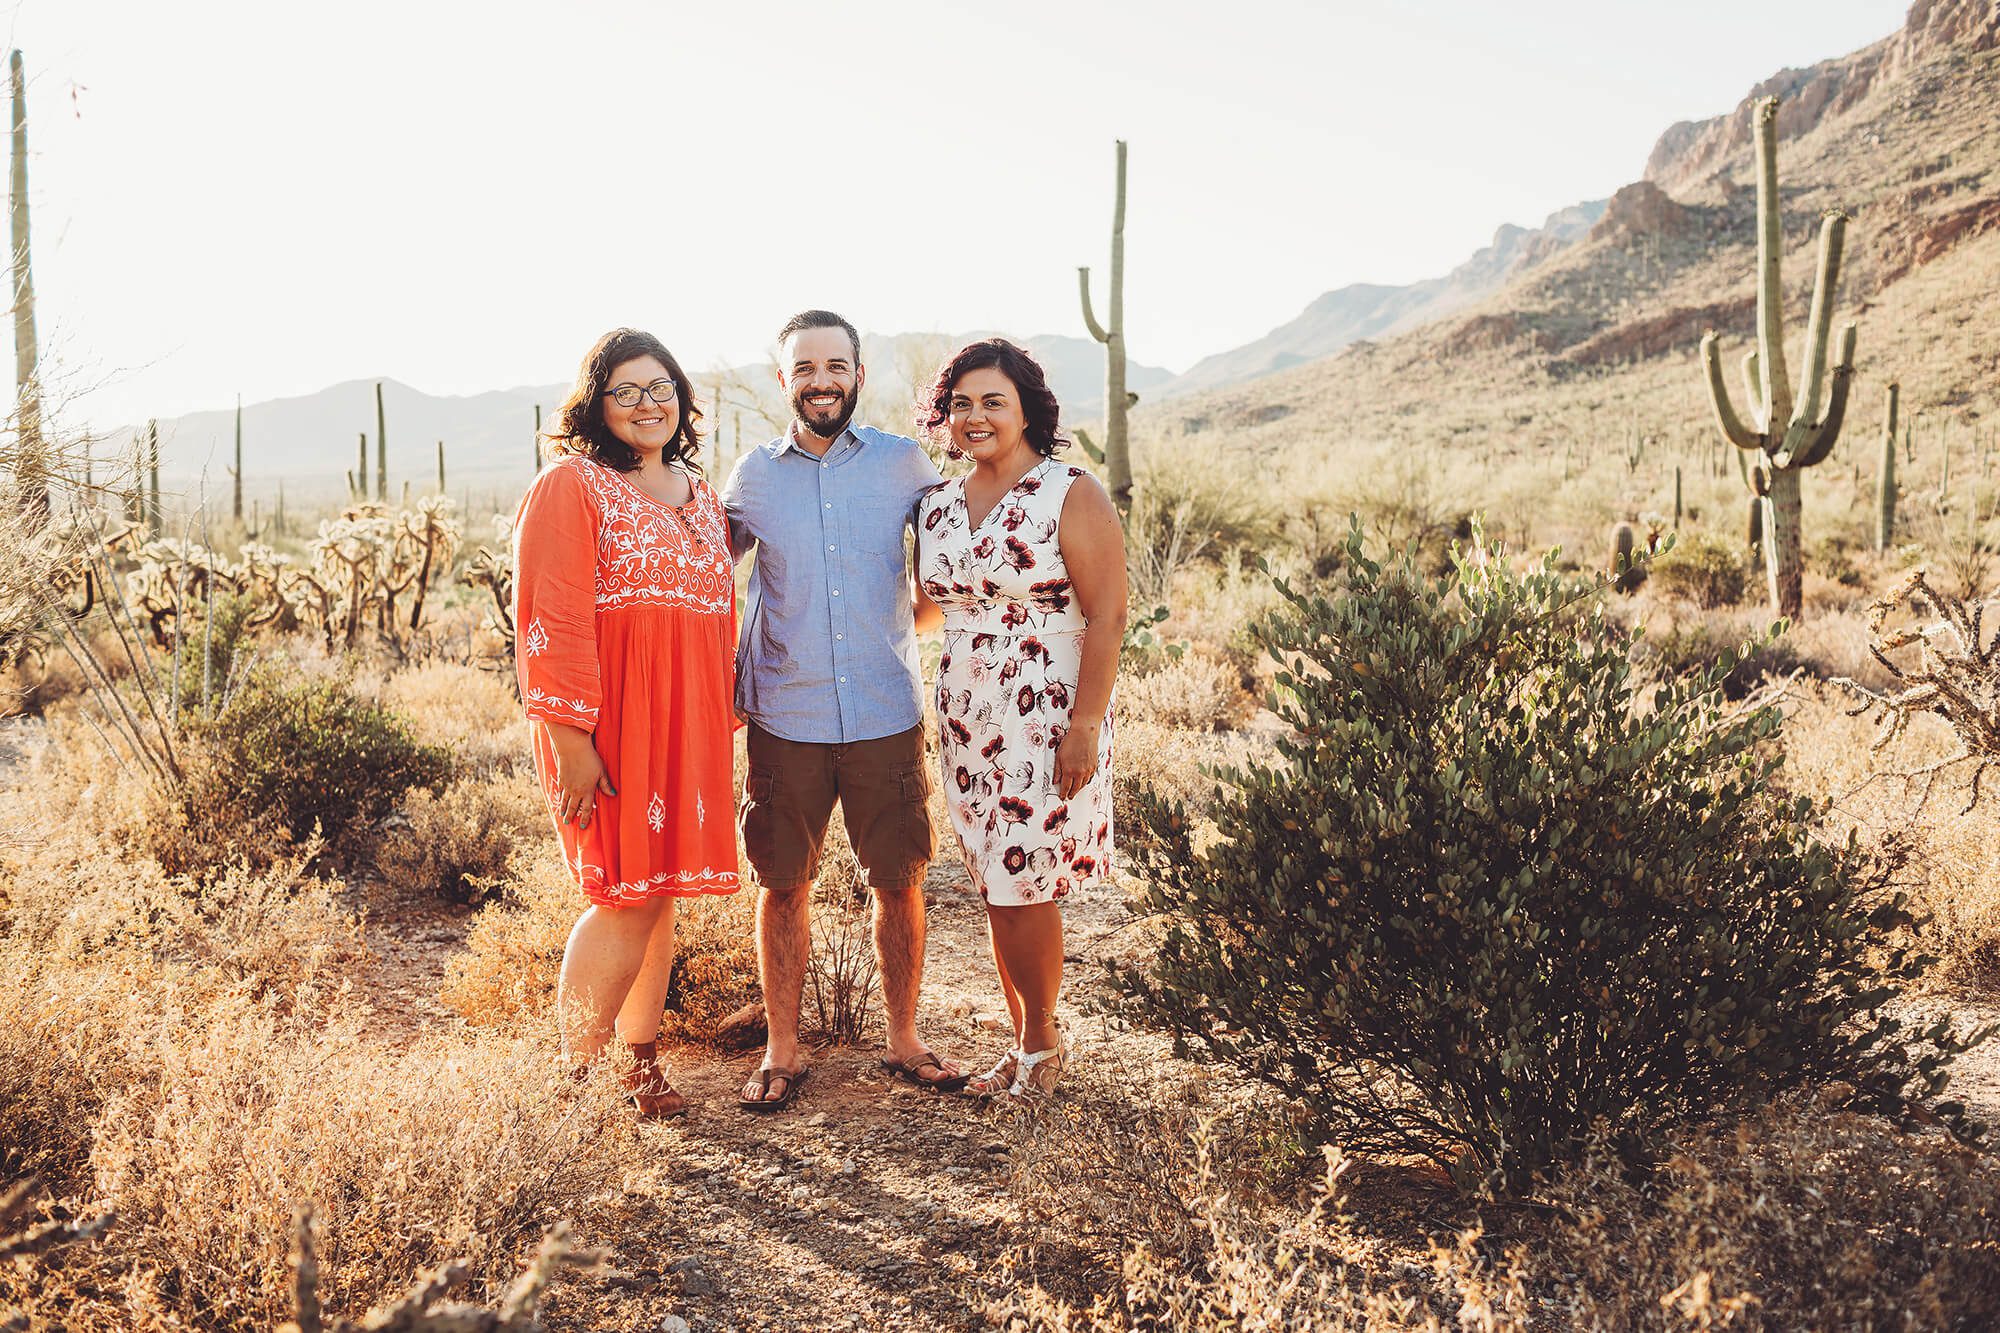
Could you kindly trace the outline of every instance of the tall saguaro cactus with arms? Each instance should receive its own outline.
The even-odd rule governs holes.
[[[1094,315],[1091,299],[1089,266],[1079,266],[1079,287],[1084,321],[1092,337],[1106,347],[1105,438],[1103,453],[1107,469],[1110,494],[1121,514],[1130,509],[1132,486],[1127,420],[1131,400],[1126,385],[1127,360],[1123,324],[1124,227],[1126,192],[1126,142],[1116,141],[1115,199],[1112,231],[1107,324],[1101,325]]]
[[[1742,367],[1750,416],[1747,425],[1731,405],[1719,364],[1716,334],[1708,330],[1701,341],[1701,356],[1719,429],[1736,448],[1755,453],[1751,484],[1762,501],[1762,532],[1769,597],[1774,612],[1796,618],[1802,605],[1800,472],[1826,459],[1839,436],[1852,376],[1856,334],[1853,322],[1843,324],[1829,374],[1828,340],[1847,215],[1832,209],[1822,217],[1816,275],[1802,363],[1803,385],[1795,398],[1782,347],[1782,226],[1776,164],[1777,98],[1771,96],[1756,106],[1754,131],[1758,168],[1757,347],[1746,354]]]

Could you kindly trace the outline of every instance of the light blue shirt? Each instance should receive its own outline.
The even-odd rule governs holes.
[[[921,678],[905,553],[905,537],[920,497],[942,477],[917,441],[864,426],[850,426],[821,458],[799,448],[788,433],[747,453],[738,461],[723,491],[733,556],[757,551],[738,643],[736,703],[741,714],[786,740],[831,744],[881,738],[916,727],[923,717]]]

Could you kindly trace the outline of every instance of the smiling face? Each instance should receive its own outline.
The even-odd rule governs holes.
[[[851,419],[866,375],[844,329],[818,327],[801,330],[788,337],[781,350],[780,380],[788,394],[798,424],[826,441],[838,438]]]
[[[976,462],[999,465],[1013,458],[1018,450],[1031,450],[1024,437],[1027,423],[1016,386],[1000,369],[987,367],[968,371],[951,387],[949,425],[953,446]]]
[[[658,454],[675,439],[680,427],[679,405],[670,371],[656,357],[646,355],[618,364],[609,375],[601,408],[606,427],[613,436],[643,458]],[[666,402],[656,402],[650,394],[642,393],[634,406],[621,405],[613,395],[621,389],[652,387]]]

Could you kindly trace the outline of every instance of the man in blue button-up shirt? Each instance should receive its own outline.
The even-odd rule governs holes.
[[[921,495],[942,478],[917,441],[850,423],[865,376],[854,327],[829,311],[806,311],[782,329],[780,375],[796,417],[784,435],[744,455],[723,489],[734,554],[757,553],[739,637],[736,703],[748,724],[749,771],[741,816],[747,852],[760,882],[758,954],[770,1035],[763,1066],[742,1092],[745,1109],[772,1109],[788,1102],[803,1073],[797,1051],[798,1017],[810,938],[810,890],[833,805],[840,803],[851,843],[875,893],[875,943],[888,1020],[888,1066],[903,1076],[946,1089],[962,1086],[966,1076],[928,1050],[914,1026],[925,939],[922,883],[934,849],[924,757],[923,703],[914,614],[916,593],[905,558],[905,537]]]

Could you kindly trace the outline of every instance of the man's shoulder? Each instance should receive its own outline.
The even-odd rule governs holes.
[[[888,452],[902,454],[912,452],[922,455],[923,447],[919,441],[907,436],[866,425],[852,425],[848,428],[862,444]]]

